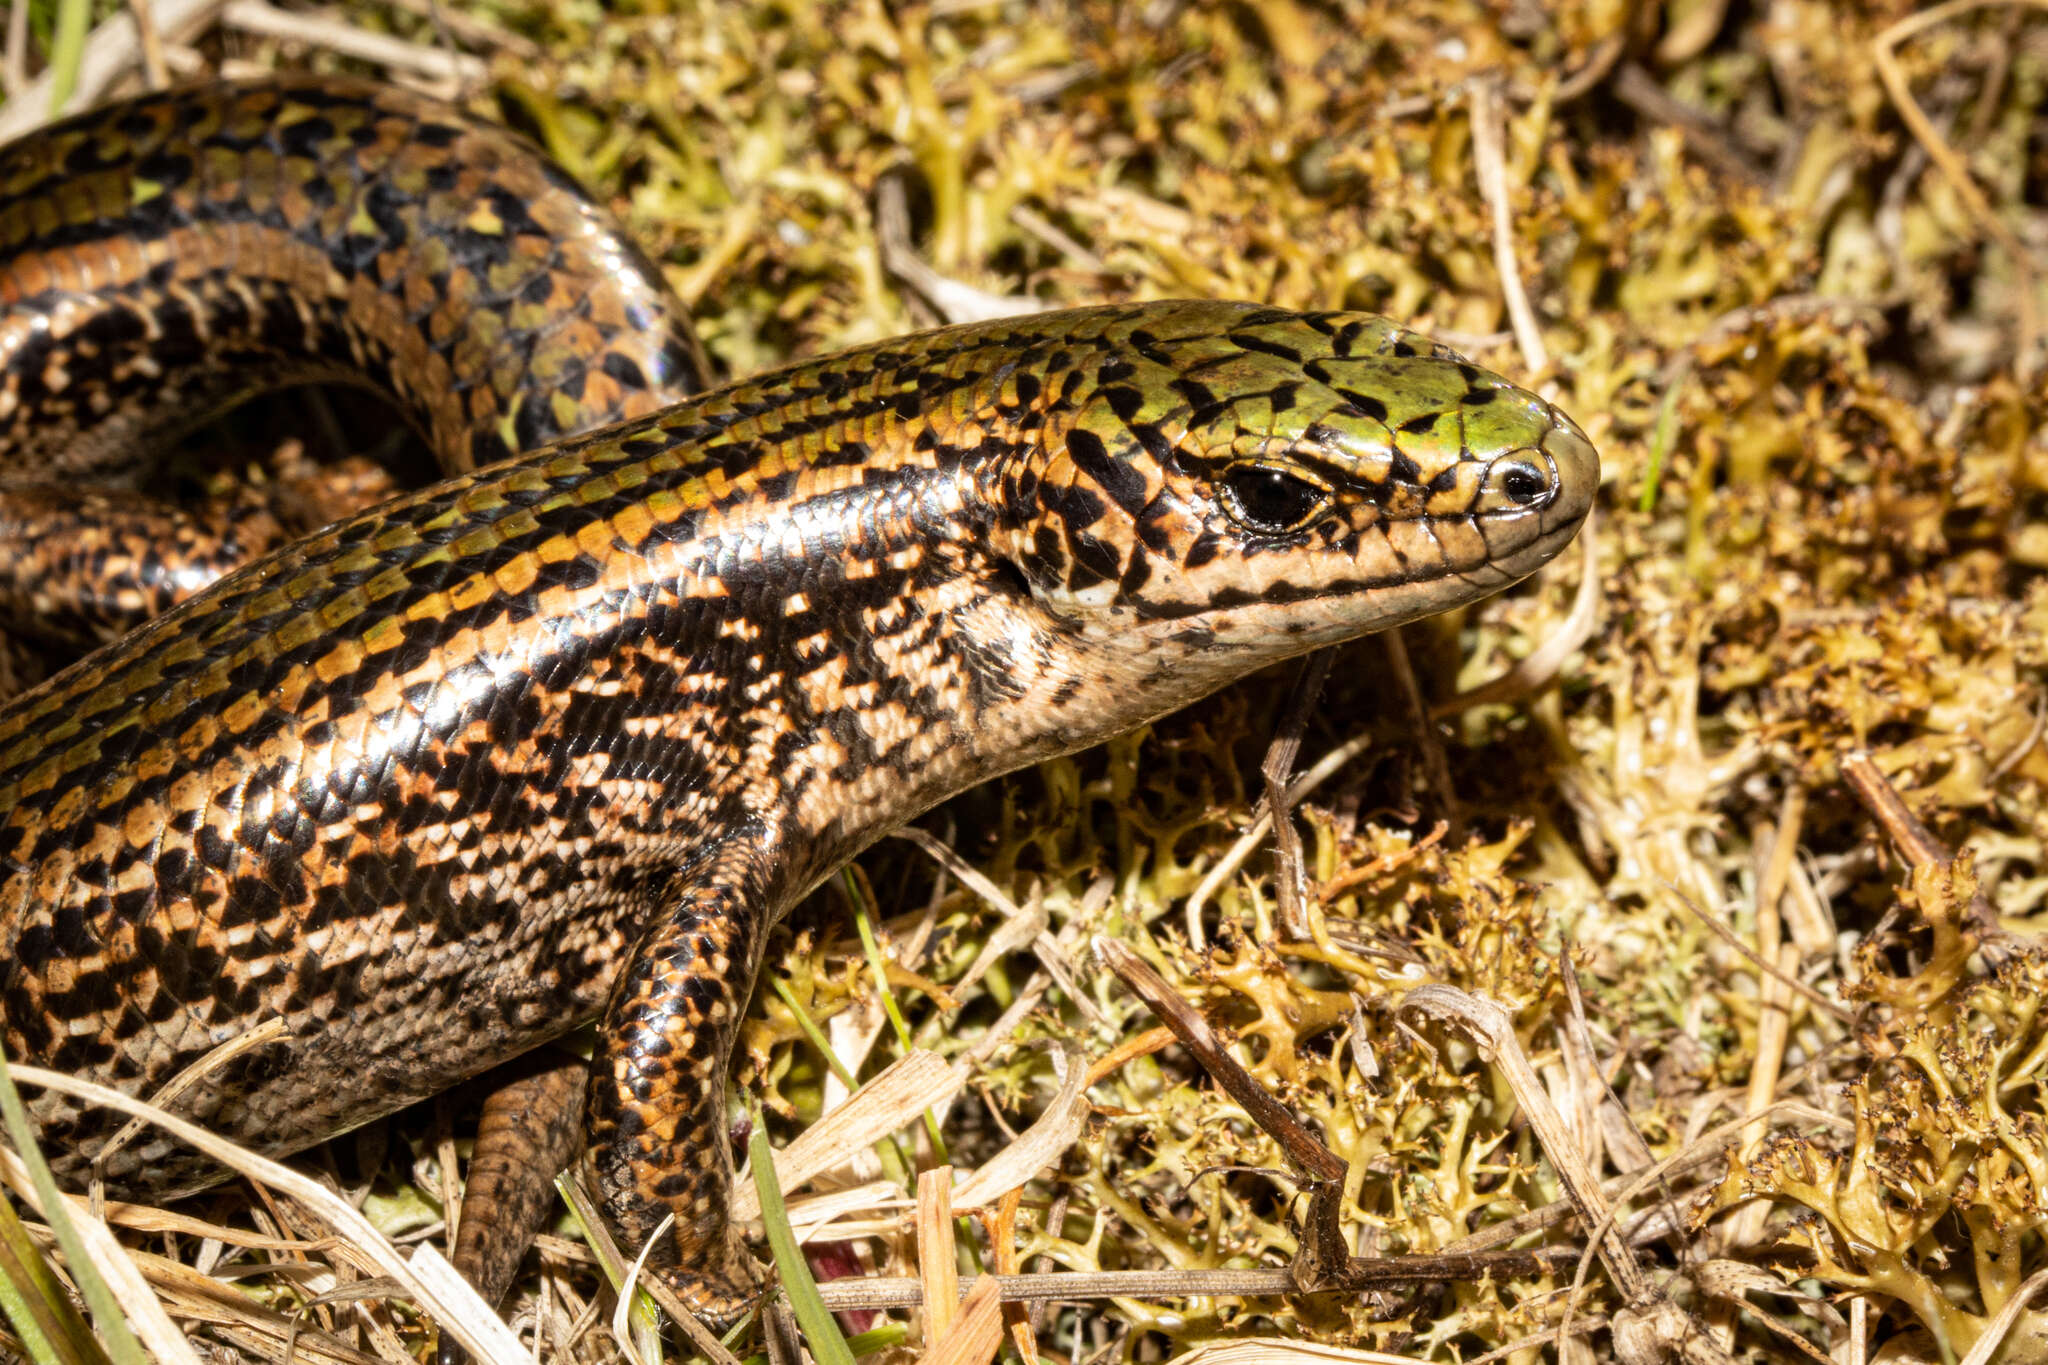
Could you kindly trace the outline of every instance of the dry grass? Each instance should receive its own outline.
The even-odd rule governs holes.
[[[1058,1095],[1071,1047],[1099,1066],[1074,1138],[1011,1200],[997,1186],[966,1253],[989,1268],[1198,1271],[1287,1265],[1306,1209],[1280,1155],[1083,949],[1096,934],[1126,942],[1233,1039],[1233,1052],[1346,1163],[1342,1226],[1363,1254],[1554,1243],[1588,1252],[1585,1273],[1337,1295],[1189,1297],[1012,1309],[1006,1338],[1053,1362],[1223,1358],[1604,1360],[1642,1339],[1667,1359],[2040,1360],[2048,1309],[2029,1300],[2048,1261],[2048,957],[2034,937],[2047,908],[2048,559],[2048,14],[2039,3],[1720,4],[1200,3],[650,4],[607,14],[585,0],[468,0],[444,8],[445,34],[483,70],[445,61],[425,1],[322,13],[435,58],[377,59],[521,125],[617,205],[697,307],[713,354],[734,373],[986,308],[1189,294],[1385,310],[1548,392],[1595,437],[1607,469],[1596,561],[1572,555],[1511,596],[1405,632],[1424,707],[1482,683],[1562,637],[1543,686],[1418,723],[1380,641],[1353,647],[1310,726],[1299,766],[1336,754],[1298,806],[1317,938],[1281,945],[1266,843],[1188,902],[1257,816],[1258,768],[1287,679],[1260,678],[1136,737],[968,795],[924,822],[977,879],[891,840],[860,864],[902,1030],[891,1023],[837,887],[796,920],[755,1003],[740,1079],[786,1141],[844,1098],[798,1010],[857,1077],[922,1047],[969,1063],[930,1116],[830,1171],[835,1223],[809,1233],[823,1275],[917,1275],[916,1171],[983,1168]],[[177,1211],[116,1210],[170,1315],[220,1358],[357,1361],[423,1353],[431,1333],[406,1301],[344,1295],[372,1266],[291,1200],[228,1194]],[[436,1242],[463,1120],[443,1109],[379,1126],[322,1158],[389,1237]],[[548,1238],[507,1312],[543,1361],[614,1359],[600,1277],[580,1241]],[[169,69],[345,64],[323,29],[240,0],[222,25],[166,36]],[[1956,861],[1908,870],[1841,770],[1860,749]],[[1984,953],[1970,926],[1980,893],[2010,936]]]

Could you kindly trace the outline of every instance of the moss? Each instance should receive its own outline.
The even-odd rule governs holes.
[[[1400,4],[792,4],[451,0],[450,11],[538,46],[499,52],[474,104],[527,129],[617,207],[695,305],[718,363],[737,373],[939,320],[886,270],[880,196],[903,191],[912,249],[949,279],[1015,305],[1193,294],[1384,310],[1546,390],[1592,434],[1606,465],[1592,631],[1550,690],[1452,715],[1436,728],[1450,790],[1436,789],[1377,642],[1348,653],[1303,745],[1304,767],[1358,733],[1372,741],[1300,810],[1322,938],[1280,946],[1264,849],[1220,885],[1190,941],[1187,900],[1247,825],[1284,680],[1262,677],[1122,742],[974,791],[925,821],[1066,946],[1082,1000],[1057,986],[978,1070],[945,1127],[952,1160],[975,1166],[1055,1088],[1047,1040],[1077,1039],[1094,1058],[1137,1043],[1156,1021],[1087,959],[1090,935],[1124,938],[1235,1038],[1236,1054],[1349,1163],[1344,1226],[1361,1251],[1427,1252],[1560,1197],[1555,1155],[1538,1146],[1500,1070],[1452,1032],[1411,1033],[1396,1016],[1404,991],[1438,981],[1501,1000],[1601,1176],[1673,1154],[1742,1112],[1772,1010],[1784,1013],[1784,1086],[1844,1125],[1798,1130],[1667,1188],[1702,1216],[1761,1199],[1754,1227],[1725,1212],[1704,1227],[1711,1255],[1777,1268],[1805,1293],[1869,1300],[1870,1350],[1923,1331],[1954,1359],[2047,1256],[2040,1005],[2048,958],[2029,945],[1993,971],[1958,926],[1972,876],[2018,935],[2032,935],[2048,892],[2048,750],[2039,742],[2048,631],[2048,396],[2027,318],[2048,317],[2044,262],[2016,263],[1912,134],[1871,53],[1910,4],[1790,0],[1769,6]],[[1278,1265],[1293,1255],[1303,1206],[1278,1150],[1173,1046],[1110,1071],[1082,1139],[1026,1193],[1017,1249],[1070,1269]],[[1564,1284],[1543,1276],[1376,1295],[1137,1302],[1048,1314],[1037,1339],[1049,1358],[1155,1359],[1236,1334],[1272,1331],[1453,1361],[1556,1327]],[[2038,244],[2048,232],[2048,16],[1996,4],[1954,16],[1897,46],[1901,75],[2009,233]],[[950,1053],[968,1049],[1042,969],[1026,945],[962,984],[1004,917],[904,844],[886,843],[862,860],[887,945],[926,944],[891,988],[915,1038]],[[741,1080],[782,1123],[807,1123],[825,1103],[826,1071],[791,1008],[857,1031],[877,988],[833,892],[805,913],[753,1010]],[[1428,698],[1499,675],[1564,627],[1583,569],[1572,554],[1525,588],[1407,635]],[[1474,82],[1501,87],[1511,254],[1553,364],[1533,375],[1514,349],[1471,126]],[[1839,772],[1865,748],[1923,822],[1974,861],[1907,878]],[[1693,1297],[1746,1360],[1771,1352],[1761,1313],[1831,1350],[1843,1330],[1782,1304],[1734,1310]],[[1797,978],[1849,1016],[1775,988],[1700,917],[1766,954],[1788,944]],[[350,6],[363,22],[431,43],[432,25],[383,7]],[[1668,1224],[1645,1248],[1667,1284],[1692,1253]],[[1579,1007],[1601,1086],[1558,1041]],[[1582,1323],[1622,1306],[1597,1273],[1573,1311]],[[868,1241],[877,1269],[904,1272],[907,1238]],[[307,60],[231,36],[229,56]],[[1773,874],[1769,851],[1782,829],[1800,856]],[[1540,1235],[1581,1246],[1569,1222]]]

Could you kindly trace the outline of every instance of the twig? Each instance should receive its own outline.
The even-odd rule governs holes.
[[[1302,661],[1287,705],[1260,767],[1266,784],[1264,803],[1273,828],[1275,845],[1275,877],[1279,903],[1281,936],[1288,942],[1302,942],[1310,939],[1308,880],[1299,832],[1292,822],[1289,786],[1305,728],[1327,677],[1334,651],[1323,648]]]
[[[970,1292],[986,1279],[995,1279],[1002,1303],[1027,1303],[1114,1298],[1155,1299],[1198,1297],[1272,1297],[1311,1293],[1356,1292],[1358,1285],[1331,1285],[1303,1290],[1286,1267],[1240,1269],[1073,1272],[968,1277],[960,1283]],[[1553,1252],[1458,1256],[1400,1256],[1358,1259],[1375,1268],[1374,1283],[1382,1285],[1427,1284],[1450,1278],[1476,1278],[1483,1274],[1540,1273],[1570,1252],[1560,1247]],[[822,1282],[817,1289],[831,1311],[915,1307],[921,1303],[921,1282],[913,1277],[877,1277]]]
[[[1596,1255],[1625,1303],[1611,1318],[1618,1354],[1624,1360],[1665,1360],[1677,1356],[1696,1365],[1733,1360],[1712,1344],[1700,1323],[1646,1276],[1614,1228],[1614,1214],[1590,1168],[1574,1146],[1572,1136],[1515,1034],[1512,1017],[1504,1006],[1486,996],[1432,983],[1409,992],[1401,1010],[1432,1014],[1457,1022],[1479,1045],[1481,1055],[1500,1070],[1568,1195],[1579,1207],[1582,1220],[1593,1230],[1573,1283],[1557,1331],[1564,1341],[1584,1276]]]
[[[1881,826],[1909,867],[1917,868],[1931,864],[1949,865],[1955,855],[1916,818],[1868,753],[1858,749],[1842,758],[1839,765],[1844,779]],[[1994,953],[1993,944],[2002,944],[2007,938],[1996,912],[1980,889],[1971,897],[1970,918],[1979,936],[1980,949]]]
[[[1391,673],[1406,710],[1409,732],[1418,750],[1426,777],[1434,795],[1452,843],[1462,842],[1464,832],[1462,819],[1451,780],[1449,765],[1435,723],[1413,671],[1401,632],[1398,628],[1381,633],[1379,638],[1387,654]]]
[[[1461,1365],[1491,1365],[1493,1361],[1503,1360],[1558,1339],[1559,1329],[1555,1327],[1533,1335],[1524,1337],[1465,1360]],[[1580,1331],[1588,1335],[1608,1326],[1608,1317],[1604,1314],[1592,1314],[1574,1319],[1575,1324]]]
[[[1205,875],[1189,898],[1185,910],[1189,943],[1198,952],[1206,947],[1206,935],[1202,925],[1202,911],[1227,879],[1234,875],[1272,828],[1269,814],[1261,813],[1230,848]],[[1368,732],[1357,735],[1330,751],[1290,786],[1289,804],[1296,803],[1308,796],[1344,766],[1371,746],[1371,736]]]
[[[5,92],[10,104],[23,97],[28,81],[27,63],[29,0],[12,0],[9,11],[4,61],[0,61],[0,80],[4,80]]]
[[[148,0],[129,0],[128,10],[136,26],[146,84],[153,92],[164,89],[170,84],[170,77],[153,11]]]
[[[1590,1228],[1609,1223],[1609,1204],[1599,1184],[1574,1148],[1571,1133],[1520,1045],[1506,1007],[1489,998],[1437,983],[1411,989],[1401,1005],[1400,1013],[1430,1016],[1455,1023],[1478,1044],[1482,1056],[1501,1071],[1568,1195],[1579,1208],[1582,1224]],[[1622,1239],[1611,1231],[1592,1240],[1589,1251],[1597,1252],[1625,1301],[1633,1305],[1651,1300],[1656,1294]]]
[[[1400,849],[1333,877],[1315,887],[1315,897],[1319,903],[1326,904],[1344,895],[1361,884],[1396,868],[1441,842],[1449,829],[1448,822],[1440,820],[1427,834]]]
[[[1307,1177],[1303,1183],[1311,1196],[1311,1210],[1296,1264],[1288,1269],[1288,1292],[1316,1293],[1452,1279],[1475,1279],[1490,1273],[1502,1275],[1541,1273],[1556,1256],[1551,1253],[1461,1253],[1390,1257],[1351,1257],[1339,1223],[1347,1164],[1229,1055],[1207,1020],[1131,949],[1116,940],[1096,939],[1097,957],[1146,1002],[1231,1099],[1279,1146],[1288,1160]]]
[[[1905,861],[1912,867],[1951,862],[1953,855],[1910,810],[1866,751],[1856,751],[1845,756],[1840,763],[1842,775],[1856,795],[1879,822]]]
[[[1748,962],[1763,976],[1774,979],[1809,1002],[1812,1006],[1845,1025],[1853,1025],[1855,1015],[1838,1003],[1827,998],[1793,975],[1785,972],[1740,938],[1733,930],[1710,915],[1674,884],[1667,881],[1664,885],[1690,914]]]
[[[1510,203],[1506,181],[1503,126],[1504,113],[1497,83],[1490,79],[1474,80],[1471,91],[1471,119],[1474,162],[1480,194],[1488,203],[1492,217],[1494,259],[1505,305],[1526,369],[1535,376],[1548,372],[1550,361],[1522,281],[1515,256]]]
[[[228,0],[221,12],[222,24],[240,31],[300,42],[430,79],[465,83],[482,79],[487,69],[479,59],[368,30],[320,15],[282,11],[263,0]]]
[[[1990,43],[1990,62],[1964,135],[1966,145],[1979,146],[1989,137],[2011,73],[2013,56],[2019,49],[2019,34],[2024,15],[2019,7],[2013,7],[2005,17],[2004,30]]]
[[[1758,1118],[1782,1113],[1839,1127],[1850,1127],[1848,1121],[1818,1111],[1798,1100],[1779,1100],[1762,1115],[1744,1115],[1728,1120],[1703,1134],[1684,1149],[1648,1168],[1604,1180],[1600,1187],[1605,1198],[1618,1207],[1626,1204],[1638,1192],[1718,1161],[1741,1137],[1744,1129]],[[1450,1252],[1489,1249],[1565,1222],[1578,1213],[1578,1206],[1568,1197],[1486,1227],[1443,1248]],[[1638,1219],[1654,1214],[1662,1205],[1643,1210]],[[1631,1236],[1632,1223],[1623,1236]]]
[[[1488,997],[1437,983],[1411,989],[1403,1003],[1402,1012],[1426,1013],[1453,1021],[1478,1043],[1481,1055],[1499,1069],[1560,1181],[1593,1232],[1558,1327],[1559,1340],[1566,1340],[1579,1286],[1592,1259],[1597,1255],[1625,1304],[1611,1318],[1618,1356],[1625,1361],[1681,1360],[1693,1365],[1732,1365],[1732,1358],[1714,1344],[1702,1325],[1644,1274],[1624,1241],[1614,1230],[1614,1215],[1597,1179],[1573,1144],[1572,1135],[1522,1047],[1507,1008]]]
[[[1229,1055],[1208,1021],[1174,991],[1159,973],[1122,942],[1099,936],[1094,944],[1097,957],[1152,1009],[1219,1085],[1259,1127],[1279,1144],[1287,1158],[1314,1180],[1342,1182],[1348,1166]]]
[[[947,324],[983,321],[1038,311],[1048,306],[1043,301],[1026,295],[997,295],[951,278],[923,259],[912,245],[908,211],[900,178],[892,176],[882,179],[876,191],[876,235],[882,265],[888,273],[910,289]]]
[[[449,35],[468,43],[502,52],[525,61],[536,60],[543,55],[543,47],[530,39],[488,23],[460,10],[428,0],[384,0],[394,7],[419,17],[428,19]]]
[[[1021,203],[1012,207],[1009,217],[1015,225],[1064,255],[1078,268],[1092,274],[1101,275],[1108,273],[1108,267],[1099,256],[1029,206]]]
[[[2003,1343],[2020,1314],[2048,1283],[2048,1269],[2032,1274],[2006,1301],[1999,1311],[1985,1327],[1975,1344],[1958,1365],[1987,1365]],[[2012,1358],[2020,1359],[2020,1349],[2016,1346]]]
[[[1594,88],[1607,77],[1626,48],[1626,36],[1621,33],[1615,33],[1597,43],[1583,65],[1560,82],[1553,95],[1553,106],[1561,106],[1576,100]]]

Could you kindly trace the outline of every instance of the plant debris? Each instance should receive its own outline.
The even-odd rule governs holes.
[[[1024,1184],[991,1181],[976,1224],[922,1239],[974,1269],[1271,1273],[1301,1256],[1311,1205],[1278,1144],[1087,950],[1100,937],[1145,963],[1341,1166],[1336,1222],[1352,1256],[1575,1251],[1561,1268],[1334,1293],[1203,1292],[1000,1308],[979,1289],[945,1355],[1111,1365],[1250,1348],[1375,1360],[2038,1360],[2048,1356],[2048,743],[2048,10],[2036,0],[1608,4],[965,0],[727,5],[688,0],[351,0],[328,12],[233,0],[213,25],[165,33],[162,62],[177,75],[311,65],[422,83],[526,131],[617,208],[690,301],[717,363],[732,374],[974,313],[1181,294],[1384,311],[1541,390],[1582,423],[1603,455],[1605,497],[1590,543],[1503,598],[1402,632],[1346,650],[1301,735],[1292,797],[1267,801],[1259,767],[1290,691],[1279,669],[1116,743],[972,791],[923,820],[926,842],[884,841],[782,932],[754,1004],[738,1080],[781,1146],[894,1060],[927,1051],[959,1063],[948,1099],[791,1196],[817,1265],[953,1284],[918,1261],[918,1172],[983,1169],[1062,1094],[1070,1048],[1090,1066],[1072,1141]],[[110,1209],[168,1314],[219,1360],[421,1360],[435,1329],[406,1297],[332,1297],[379,1267],[292,1200],[228,1192],[166,1210]],[[396,1239],[441,1245],[467,1124],[444,1102],[311,1153]],[[543,1362],[616,1359],[603,1275],[567,1222],[530,1257],[504,1314]],[[1307,935],[1285,938],[1268,836],[1237,846],[1271,804],[1300,834]],[[1897,849],[1844,777],[1852,754],[1948,858]],[[37,0],[7,62],[10,116],[40,96],[52,7]],[[840,1322],[887,1359],[925,1349],[919,1311]],[[1476,692],[1537,654],[1536,682]],[[335,43],[332,21],[395,45]]]

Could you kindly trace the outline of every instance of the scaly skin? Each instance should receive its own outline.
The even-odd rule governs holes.
[[[222,1041],[280,1017],[291,1036],[212,1071],[174,1107],[261,1150],[284,1154],[427,1096],[598,1017],[601,1045],[588,1100],[588,1166],[624,1245],[636,1250],[671,1212],[678,1222],[652,1260],[686,1298],[719,1313],[752,1293],[745,1257],[727,1221],[723,1070],[770,925],[825,875],[888,829],[985,778],[1119,734],[1269,663],[1486,596],[1532,571],[1566,544],[1592,502],[1598,459],[1577,428],[1543,401],[1378,318],[1216,302],[1091,308],[925,333],[792,367],[409,494],[267,556],[0,710],[0,1000],[6,1052],[146,1094]],[[116,1194],[189,1191],[212,1173],[178,1144],[145,1133],[106,1163]],[[47,1094],[31,1106],[62,1176],[78,1181],[116,1123]]]
[[[207,515],[129,501],[53,532],[33,481],[131,482],[147,468],[143,455],[249,393],[295,380],[353,381],[395,396],[452,474],[618,420],[652,413],[704,387],[705,369],[683,306],[618,226],[523,140],[441,103],[364,81],[289,75],[248,86],[212,86],[151,96],[80,116],[0,149],[0,552],[13,568],[0,578],[0,618],[61,639],[110,639],[267,547],[244,520],[237,535]]]

